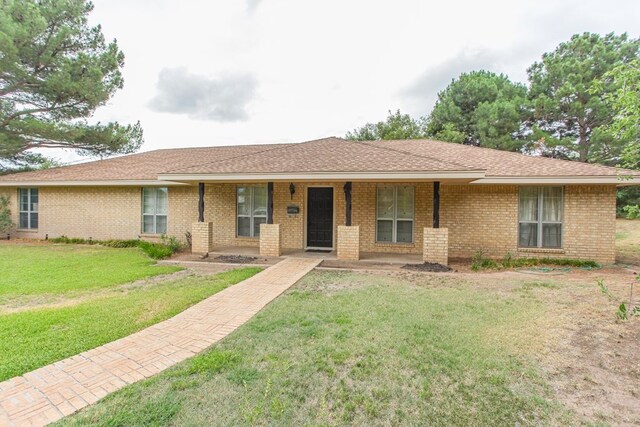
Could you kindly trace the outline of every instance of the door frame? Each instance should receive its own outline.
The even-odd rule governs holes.
[[[305,185],[304,198],[304,216],[303,220],[304,222],[303,226],[304,250],[335,250],[336,244],[336,195],[335,186],[331,185],[323,184],[318,184],[314,185]],[[307,231],[307,227],[308,199],[309,201],[308,192],[309,188],[331,188],[333,193],[332,220],[332,247],[316,247],[308,246],[307,243],[308,234]]]

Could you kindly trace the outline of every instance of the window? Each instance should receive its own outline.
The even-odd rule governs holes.
[[[260,224],[267,222],[267,186],[237,186],[237,236],[246,237],[259,237],[260,233]]]
[[[168,193],[168,188],[143,188],[142,195],[143,200],[142,225],[142,231],[146,234],[167,234]]]
[[[415,188],[412,186],[378,186],[377,191],[377,213],[376,240],[379,242],[402,243],[411,243],[413,239],[414,209],[414,202]]]
[[[19,188],[19,229],[38,229],[38,188]]]
[[[563,187],[521,187],[519,194],[519,247],[562,248]]]

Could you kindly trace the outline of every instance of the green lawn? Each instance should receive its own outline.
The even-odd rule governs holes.
[[[20,296],[31,295],[54,294],[92,290],[114,286],[136,280],[180,270],[178,267],[158,265],[138,248],[121,249],[84,245],[25,245],[8,244],[0,246],[0,304]]]
[[[576,420],[554,400],[551,391],[528,351],[535,350],[541,327],[534,327],[537,320],[550,317],[543,301],[558,292],[554,283],[535,282],[488,288],[476,286],[454,276],[410,276],[317,271],[309,274],[293,288],[268,306],[250,321],[208,351],[148,380],[126,387],[76,415],[61,421],[60,425],[314,425],[433,425],[437,426],[570,424]]]
[[[26,372],[125,336],[172,316],[207,297],[258,272],[257,268],[248,268],[207,276],[192,275],[174,279],[160,277],[133,284],[134,280],[179,270],[175,267],[158,266],[138,249],[116,249],[77,245],[33,246],[7,245],[0,247],[0,354],[0,381]]]

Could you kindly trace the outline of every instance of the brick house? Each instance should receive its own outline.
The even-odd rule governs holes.
[[[160,150],[52,169],[0,176],[0,194],[10,195],[17,236],[36,238],[66,236],[99,239],[155,239],[164,234],[184,239],[187,232],[192,234],[193,252],[209,252],[221,247],[254,247],[264,256],[274,256],[293,251],[310,250],[334,251],[340,259],[358,259],[368,253],[422,254],[425,260],[444,263],[451,258],[470,258],[479,249],[490,257],[517,256],[542,256],[591,259],[606,263],[614,262],[616,186],[639,184],[640,176],[633,171],[428,140],[351,142],[334,137],[294,144],[254,145]]]

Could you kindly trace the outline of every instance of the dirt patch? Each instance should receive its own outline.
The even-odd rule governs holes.
[[[425,262],[420,264],[406,264],[401,267],[404,269],[415,271],[430,272],[450,272],[453,270],[449,267],[438,263]]]
[[[258,258],[257,257],[237,255],[221,255],[214,258],[215,261],[227,263],[242,264],[246,264],[255,262]]]
[[[632,318],[627,321],[621,321],[615,316],[619,303],[628,300],[630,284],[636,279],[631,271],[621,268],[612,268],[597,272],[575,272],[562,279],[562,286],[557,292],[558,298],[548,301],[552,308],[554,324],[549,327],[555,330],[555,338],[547,345],[547,353],[540,360],[547,371],[550,382],[560,401],[590,422],[600,422],[613,425],[640,425],[640,352],[638,348],[640,341],[640,318]],[[603,279],[613,297],[608,297],[598,287],[596,279]]]

